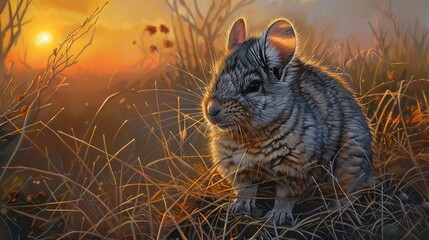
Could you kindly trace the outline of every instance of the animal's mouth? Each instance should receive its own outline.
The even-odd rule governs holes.
[[[221,130],[225,130],[225,131],[233,128],[234,126],[234,124],[232,123],[225,123],[222,119],[215,116],[216,117],[211,116],[205,112],[205,116],[208,123],[214,126],[219,127],[217,128]]]
[[[216,128],[222,131],[226,131],[231,129],[234,128],[235,125],[234,124],[230,122],[226,122],[226,123],[218,119],[208,118],[208,123],[214,127],[218,127]]]
[[[224,111],[221,109],[216,110],[213,102],[210,106],[210,107],[206,104],[207,100],[203,103],[204,107],[204,111],[203,109],[205,120],[211,125],[216,126],[219,130],[224,131],[230,130],[235,128],[236,124],[235,122],[230,120],[227,115],[226,117]]]
[[[235,125],[231,124],[215,124],[216,126],[222,130],[227,130],[233,127]]]

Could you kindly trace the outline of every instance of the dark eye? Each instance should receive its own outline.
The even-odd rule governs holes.
[[[246,93],[256,92],[259,91],[261,84],[261,82],[257,81],[252,81],[247,87],[245,90],[245,94]]]

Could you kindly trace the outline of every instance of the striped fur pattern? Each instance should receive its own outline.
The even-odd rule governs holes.
[[[354,96],[341,79],[321,67],[312,65],[303,61],[295,54],[296,38],[292,25],[286,19],[278,19],[258,38],[246,38],[244,21],[240,18],[231,30],[228,46],[230,53],[220,67],[220,71],[213,80],[206,93],[203,103],[204,115],[210,125],[212,155],[220,173],[229,180],[236,189],[237,198],[230,208],[234,213],[248,213],[254,208],[258,184],[267,181],[274,182],[276,191],[274,208],[266,215],[279,224],[292,217],[291,213],[294,203],[310,186],[314,181],[318,181],[326,175],[326,169],[330,169],[346,193],[366,184],[371,180],[372,138],[368,122]]]

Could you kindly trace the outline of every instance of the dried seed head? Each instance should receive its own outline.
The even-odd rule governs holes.
[[[172,41],[168,40],[164,40],[163,42],[163,46],[166,48],[172,48],[174,45]]]
[[[145,29],[145,31],[146,31],[151,35],[152,35],[156,34],[157,30],[157,27],[153,25],[147,25]]]
[[[160,32],[167,34],[169,33],[169,28],[164,24],[160,24],[159,28],[160,30]]]
[[[400,77],[398,72],[394,70],[390,71],[387,71],[387,75],[389,79],[393,81],[399,79],[399,77]]]
[[[157,46],[153,45],[151,45],[150,48],[150,52],[153,53],[157,52],[158,50]]]

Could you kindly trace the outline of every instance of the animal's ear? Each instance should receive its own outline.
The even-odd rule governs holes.
[[[269,26],[268,29],[263,37],[263,39],[265,50],[265,56],[267,63],[270,68],[279,68],[281,69],[287,65],[291,60],[295,52],[296,46],[296,37],[295,32],[291,23],[285,19],[278,19]]]
[[[233,24],[229,32],[228,36],[228,40],[227,49],[230,50],[234,49],[237,46],[244,42],[246,37],[246,28],[245,21],[241,18],[240,18]]]

